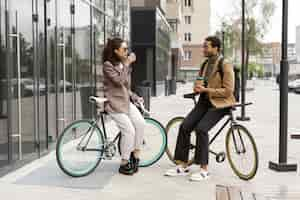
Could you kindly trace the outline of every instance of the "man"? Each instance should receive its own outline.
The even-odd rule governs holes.
[[[203,52],[207,60],[199,72],[199,76],[205,80],[203,85],[198,83],[194,85],[193,91],[200,94],[199,102],[196,105],[184,120],[180,127],[176,146],[174,158],[177,164],[176,168],[169,169],[164,175],[171,176],[185,175],[189,174],[189,169],[187,164],[189,155],[190,133],[194,130],[196,133],[196,147],[194,160],[194,164],[199,165],[199,170],[190,176],[190,180],[195,181],[201,181],[209,178],[208,168],[209,152],[209,147],[208,149],[209,141],[208,132],[228,111],[229,107],[235,104],[235,99],[233,94],[234,88],[234,73],[232,65],[223,60],[222,75],[219,69],[218,64],[222,56],[220,55],[221,41],[215,36],[206,37],[203,47]]]

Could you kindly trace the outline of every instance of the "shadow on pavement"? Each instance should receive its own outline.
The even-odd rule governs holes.
[[[84,177],[78,178],[74,178],[64,174],[58,166],[55,161],[50,161],[43,166],[37,169],[16,181],[15,184],[28,185],[50,186],[77,189],[102,189],[105,185],[109,183],[113,175],[118,172],[118,161],[101,161],[100,165],[96,169],[96,170],[89,175]]]

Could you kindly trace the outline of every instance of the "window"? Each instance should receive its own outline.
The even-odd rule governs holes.
[[[184,39],[185,41],[189,41],[190,43],[191,39],[191,33],[184,33]]]
[[[172,31],[177,32],[178,30],[178,24],[177,20],[168,20],[168,22],[170,25],[172,29]]]
[[[187,7],[191,7],[192,3],[192,0],[185,0],[184,2],[186,3],[184,4],[186,8]]]
[[[185,16],[185,24],[191,24],[191,16]]]
[[[184,53],[184,60],[187,61],[191,60],[192,58],[192,51],[190,50],[185,50]]]

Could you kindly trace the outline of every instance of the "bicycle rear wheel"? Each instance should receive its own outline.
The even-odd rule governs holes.
[[[163,126],[156,120],[152,118],[149,118],[145,117],[146,127],[145,125],[143,143],[140,150],[140,158],[139,167],[147,167],[152,165],[158,161],[161,158],[165,151],[167,144],[167,139],[165,130]],[[120,154],[122,153],[120,147],[120,142],[122,138],[120,134],[119,142],[118,140],[118,146]]]
[[[72,123],[64,129],[62,133],[59,137],[56,147],[56,156],[57,162],[60,168],[67,174],[73,177],[78,177],[85,176],[93,172],[100,162],[101,161],[104,149],[104,139],[102,134],[100,130],[97,125],[93,125],[91,120],[79,120]]]
[[[229,130],[226,136],[226,141],[225,139],[226,146],[226,150],[229,163],[235,174],[240,178],[244,180],[249,180],[253,178],[256,174],[258,167],[258,154],[256,145],[254,139],[249,132],[244,126],[240,125],[233,125]]]
[[[184,119],[184,117],[175,117],[169,121],[166,127],[166,131],[168,140],[166,151],[167,155],[170,160],[176,164],[174,159],[174,155],[177,141],[177,137],[179,132],[180,125],[181,125]],[[189,154],[189,158],[188,165],[190,165],[193,163],[194,159],[195,150],[196,144],[196,135],[194,131],[191,134],[191,142],[189,148],[190,149]]]

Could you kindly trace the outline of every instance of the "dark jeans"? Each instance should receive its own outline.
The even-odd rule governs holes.
[[[209,140],[208,131],[221,119],[228,113],[228,109],[212,109],[213,107],[209,101],[210,100],[199,100],[197,104],[193,109],[186,117],[180,127],[176,146],[174,159],[178,161],[187,162],[189,155],[190,139],[191,133],[194,129],[196,133],[196,145],[194,163],[201,165],[208,165],[209,144]]]

